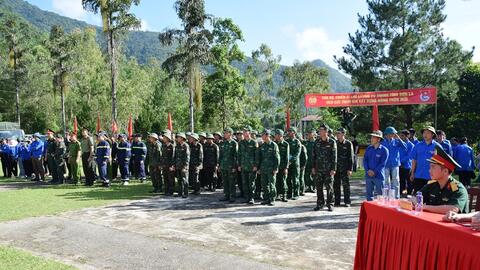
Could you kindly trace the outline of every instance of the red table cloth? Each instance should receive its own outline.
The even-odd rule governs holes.
[[[442,215],[424,212],[417,216],[378,204],[374,202],[363,202],[361,209],[358,230],[354,269],[436,269],[457,270],[464,269],[473,270],[480,269],[480,233],[458,224],[442,222]]]

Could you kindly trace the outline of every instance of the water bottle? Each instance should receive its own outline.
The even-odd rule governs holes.
[[[390,189],[389,192],[389,206],[390,206],[394,207],[395,205],[396,200],[395,195],[395,191],[394,189]]]
[[[385,185],[384,185],[382,193],[382,196],[384,200],[385,205],[386,204],[388,204],[389,194],[389,185],[387,184]]]
[[[423,210],[423,196],[421,192],[420,191],[416,193],[416,202],[415,211],[418,212],[422,212]]]

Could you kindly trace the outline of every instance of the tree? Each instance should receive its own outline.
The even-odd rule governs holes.
[[[213,27],[214,43],[211,49],[212,58],[211,62],[215,71],[206,77],[205,105],[203,117],[203,122],[213,124],[216,115],[221,115],[221,121],[223,130],[227,125],[227,123],[231,124],[232,111],[238,118],[239,103],[245,94],[244,83],[244,79],[237,68],[232,65],[234,61],[244,61],[245,56],[237,44],[238,41],[243,41],[243,35],[241,29],[230,19],[219,19],[214,21]],[[220,97],[220,103],[217,101]]]
[[[107,42],[107,48],[110,62],[111,80],[112,115],[112,119],[116,121],[117,119],[117,91],[116,87],[117,83],[117,53],[118,41],[122,35],[128,30],[135,29],[140,27],[140,20],[131,13],[128,12],[132,5],[138,5],[141,0],[82,0],[83,8],[88,11],[101,14],[103,30],[106,36]]]
[[[23,59],[28,50],[29,46],[30,30],[30,26],[23,19],[11,14],[3,14],[2,18],[0,22],[0,35],[4,44],[8,51],[8,66],[12,75],[15,91],[16,120],[20,125],[20,91],[21,85],[27,75],[27,70]]]
[[[442,32],[442,24],[447,16],[443,12],[445,5],[445,0],[424,1],[420,0],[402,0],[398,1],[390,0],[367,0],[369,14],[359,17],[360,29],[353,34],[349,34],[349,43],[343,49],[347,57],[334,57],[340,68],[352,77],[353,83],[363,91],[374,91],[384,89],[404,89],[431,86],[435,86],[440,89],[440,96],[447,96],[448,89],[447,85],[457,80],[466,64],[472,56],[472,52],[464,51],[458,42],[445,37]],[[408,127],[412,127],[414,120],[414,113],[412,105],[401,106],[406,119],[397,121],[398,124],[404,123]],[[416,107],[424,111],[418,114],[421,122],[428,111],[425,107]],[[401,112],[393,111],[394,116],[398,119]],[[440,98],[440,102],[448,100]]]
[[[65,105],[65,96],[68,85],[68,77],[72,69],[72,64],[71,62],[74,57],[76,41],[80,37],[75,35],[75,33],[71,34],[66,34],[61,26],[55,25],[51,28],[49,40],[49,49],[52,61],[53,81],[54,93],[60,92],[61,102],[61,119],[63,131],[65,134],[67,130],[66,126]]]
[[[190,124],[189,128],[192,133],[194,130],[194,104],[197,110],[201,107],[202,97],[202,75],[200,65],[207,64],[210,58],[210,44],[213,37],[211,32],[205,28],[205,22],[212,19],[205,11],[204,0],[177,0],[175,3],[175,9],[182,22],[183,29],[169,29],[159,34],[159,39],[162,44],[170,46],[176,41],[178,45],[176,52],[164,61],[162,65],[171,75],[181,80],[188,89],[189,97],[189,120]]]
[[[275,72],[280,68],[281,55],[274,56],[271,49],[267,44],[261,44],[260,48],[252,52],[253,63],[248,66],[245,74],[246,80],[246,84],[249,94],[250,114],[251,116],[261,118],[263,126],[271,126],[275,125],[277,112],[274,108],[280,103],[274,98],[275,94],[275,86],[274,81]]]
[[[329,87],[328,71],[324,68],[315,67],[311,62],[305,62],[301,63],[296,61],[293,66],[287,67],[282,71],[283,84],[278,94],[278,95],[283,101],[286,106],[292,113],[293,118],[299,123],[301,114],[300,109],[302,105],[303,96],[307,93],[322,93],[328,91]]]

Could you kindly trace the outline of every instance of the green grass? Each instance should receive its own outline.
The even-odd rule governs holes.
[[[108,189],[99,187],[89,188],[90,187],[68,185],[50,186],[38,186],[30,188],[0,192],[0,221],[16,220],[31,217],[55,214],[71,210],[75,210],[88,207],[96,207],[114,203],[126,200],[135,200],[150,197],[149,191],[151,190],[150,184],[131,183],[131,185],[125,187],[115,183]]]
[[[73,270],[78,268],[60,263],[55,261],[32,255],[27,252],[16,249],[10,247],[0,246],[0,270]]]

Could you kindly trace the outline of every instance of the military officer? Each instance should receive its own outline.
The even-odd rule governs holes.
[[[307,157],[308,157],[305,168],[305,182],[306,192],[313,193],[315,192],[315,184],[314,177],[312,174],[312,170],[314,162],[313,159],[313,152],[316,141],[315,133],[316,135],[316,133],[314,129],[312,129],[308,131],[307,135],[307,139],[305,143],[305,145],[307,152]]]
[[[196,133],[192,133],[188,138],[189,142],[190,152],[189,177],[189,182],[192,182],[193,190],[192,194],[196,195],[200,195],[200,186],[199,177],[200,171],[203,167],[203,160],[204,156],[202,144],[199,141],[199,137]]]
[[[289,161],[287,180],[287,185],[288,189],[287,196],[288,199],[297,200],[300,194],[299,188],[300,186],[299,178],[300,170],[300,162],[301,146],[301,142],[297,138],[297,130],[294,126],[288,129],[288,138],[286,141],[289,145],[289,150],[288,163]]]
[[[135,134],[134,137],[134,141],[131,146],[132,152],[133,165],[136,178],[140,180],[141,182],[145,181],[146,177],[145,168],[145,160],[147,153],[147,149],[145,143],[142,141],[141,134]]]
[[[174,170],[175,162],[174,158],[175,144],[172,139],[172,135],[171,131],[167,129],[163,133],[161,148],[160,159],[160,163],[161,175],[165,189],[165,196],[172,196],[174,192],[175,178],[175,168]],[[155,146],[159,145],[157,143]]]
[[[279,170],[280,160],[280,154],[279,149],[276,143],[271,140],[271,130],[264,130],[262,134],[262,138],[263,142],[258,149],[257,154],[257,167],[255,168],[260,175],[262,183],[263,200],[261,204],[266,204],[270,206],[274,205],[276,194],[276,177]]]
[[[276,178],[276,186],[277,198],[282,200],[283,202],[287,202],[287,178],[289,166],[289,161],[290,151],[289,144],[284,139],[284,131],[278,128],[275,132],[275,142],[279,148],[280,156],[280,161],[278,174]]]
[[[65,145],[63,136],[60,134],[56,134],[55,150],[54,155],[55,167],[57,171],[56,173],[57,179],[56,181],[52,180],[52,183],[57,184],[64,184],[65,182],[64,174],[65,172],[65,163],[66,147]]]
[[[125,134],[120,134],[119,136],[118,134],[119,141],[116,146],[116,162],[120,170],[121,178],[123,185],[128,185],[129,183],[129,166],[131,155],[131,146],[129,142],[127,140],[127,135]]]
[[[211,191],[215,191],[216,185],[216,173],[218,169],[219,159],[219,147],[213,142],[214,138],[212,134],[208,133],[206,137],[206,142],[203,147],[204,158],[203,161],[203,168],[206,186]]]
[[[430,164],[430,178],[436,180],[431,180],[419,191],[422,193],[425,204],[423,208],[426,211],[443,214],[445,214],[451,211],[458,213],[468,213],[468,192],[462,183],[452,177],[452,173],[456,168],[460,168],[460,165],[450,156],[444,150],[439,144],[435,146],[436,153],[431,158],[427,160]]]
[[[148,154],[148,160],[150,176],[152,183],[153,189],[152,193],[158,193],[162,190],[161,168],[163,153],[162,149],[163,145],[158,141],[159,139],[158,134],[154,133],[150,133],[148,136],[148,144],[147,148]],[[166,187],[165,193],[167,196],[167,193],[170,195],[170,191],[166,192],[168,191]],[[173,194],[173,183],[172,186],[171,194]],[[164,139],[168,136],[164,136]]]
[[[337,169],[334,178],[333,189],[334,187],[335,206],[340,206],[341,198],[341,186],[343,187],[344,197],[344,202],[346,207],[350,207],[351,202],[350,197],[350,186],[349,179],[352,173],[354,157],[353,146],[351,142],[345,138],[346,128],[340,128],[336,131],[337,143]]]
[[[231,128],[226,128],[224,131],[224,140],[221,144],[219,148],[220,152],[219,157],[219,164],[221,172],[222,177],[224,182],[224,198],[220,201],[228,201],[231,203],[235,202],[236,190],[236,183],[237,161],[238,147],[237,142],[234,141],[232,137],[233,131]]]
[[[52,178],[51,182],[54,183],[59,182],[58,177],[55,159],[55,146],[56,148],[55,132],[48,128],[47,133],[47,139],[45,149],[46,147],[45,154],[45,160],[47,163],[48,167],[48,171],[49,171]]]
[[[70,138],[70,142],[68,148],[69,157],[67,162],[70,164],[70,170],[72,177],[73,182],[75,185],[79,183],[80,179],[79,162],[81,162],[81,145],[77,138],[77,134],[73,133]]]
[[[333,211],[333,197],[332,188],[333,178],[336,172],[337,162],[337,151],[336,142],[328,136],[328,127],[324,124],[322,124],[319,129],[319,135],[320,135],[315,144],[313,154],[313,158],[314,166],[311,173],[315,176],[317,192],[317,206],[313,209],[317,211],[323,208],[325,204],[323,187],[325,186],[327,197],[326,205],[327,204],[328,211]]]
[[[190,152],[189,146],[187,142],[186,143],[187,137],[184,133],[178,133],[176,136],[177,143],[175,147],[174,157],[175,163],[174,167],[176,176],[178,182],[179,190],[178,195],[183,198],[187,198],[188,196],[189,178],[188,180],[189,174]]]
[[[256,141],[251,138],[250,133],[252,129],[249,125],[243,128],[243,139],[241,143],[240,143],[238,156],[239,164],[238,170],[241,172],[242,178],[243,189],[247,204],[253,205],[254,203],[255,184],[256,174],[256,158],[258,145]]]

